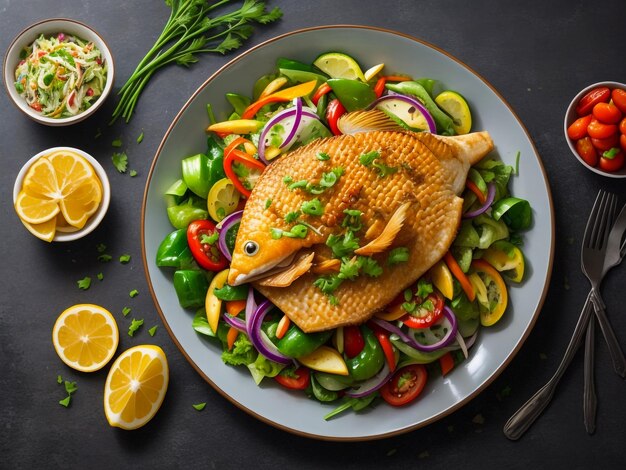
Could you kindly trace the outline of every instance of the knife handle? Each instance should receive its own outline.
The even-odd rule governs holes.
[[[584,422],[586,430],[589,434],[593,434],[596,426],[597,398],[595,387],[594,366],[595,348],[595,319],[592,315],[589,322],[586,334],[584,364],[584,391],[583,400]]]
[[[616,336],[606,314],[604,303],[598,290],[592,289],[591,298],[596,316],[609,350],[615,372],[622,378],[626,378],[626,359]]]

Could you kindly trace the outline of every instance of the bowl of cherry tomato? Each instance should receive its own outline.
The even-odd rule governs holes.
[[[567,110],[564,123],[564,128],[566,140],[572,152],[579,161],[589,169],[600,175],[617,178],[626,178],[626,84],[609,81],[592,84],[577,94],[571,102]]]

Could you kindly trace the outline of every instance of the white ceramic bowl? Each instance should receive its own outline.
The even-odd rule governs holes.
[[[3,74],[6,91],[19,110],[35,121],[50,126],[66,126],[82,121],[94,113],[104,102],[112,89],[114,80],[114,62],[110,50],[100,35],[87,25],[72,19],[55,18],[41,21],[30,26],[21,32],[13,41],[9,47],[3,62]],[[20,59],[20,51],[31,43],[42,34],[47,35],[52,35],[62,33],[74,35],[86,40],[92,41],[101,52],[108,67],[106,83],[101,95],[90,108],[74,116],[63,118],[53,118],[44,116],[28,106],[26,102],[18,93],[13,85],[15,80],[14,73]]]
[[[104,217],[109,207],[111,193],[109,180],[105,171],[99,162],[90,155],[83,151],[72,147],[54,147],[42,151],[35,155],[26,162],[19,172],[14,185],[13,194],[13,202],[14,204],[22,187],[25,176],[29,168],[41,157],[57,151],[69,151],[74,152],[85,158],[93,167],[102,185],[102,199],[97,210],[88,220],[83,228],[74,232],[65,232],[57,231],[53,239],[56,242],[64,242],[76,240],[81,238],[92,232],[100,223]]]
[[[574,141],[568,137],[567,130],[570,125],[579,117],[577,114],[575,109],[580,99],[592,89],[605,86],[611,89],[618,88],[626,90],[626,84],[612,81],[604,81],[589,85],[577,94],[570,103],[565,114],[564,125],[564,131],[565,139],[572,153],[579,162],[588,169],[600,175],[613,178],[626,178],[626,164],[621,170],[614,172],[608,172],[604,171],[598,167],[593,167],[585,162],[580,156],[576,150]]]

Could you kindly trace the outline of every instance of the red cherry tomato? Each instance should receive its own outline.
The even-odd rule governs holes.
[[[597,104],[593,108],[593,116],[599,121],[605,124],[617,124],[622,117],[622,113],[614,104],[610,103],[606,103],[602,102]]]
[[[584,137],[583,139],[579,139],[576,143],[576,148],[577,152],[582,159],[589,165],[593,167],[597,166],[598,160],[598,156],[597,151],[594,147],[589,137]]]
[[[274,377],[277,382],[283,386],[289,389],[300,390],[305,390],[309,386],[310,382],[310,370],[306,367],[302,366],[294,371],[290,369],[293,372],[289,375],[284,370],[280,373]]]
[[[616,88],[612,92],[611,97],[615,106],[622,112],[626,114],[626,90]]]
[[[619,127],[620,133],[626,135],[626,117],[624,117],[619,124]]]
[[[208,220],[197,220],[190,223],[187,229],[187,242],[194,258],[198,264],[206,270],[215,271],[219,271],[223,269],[227,266],[228,262],[219,249],[217,239],[212,243],[207,243],[207,239],[218,232],[217,231],[214,223]]]
[[[408,313],[400,319],[407,327],[417,329],[422,328],[426,328],[436,323],[442,316],[444,302],[443,297],[436,293],[428,294],[427,300],[430,300],[433,307],[432,309],[428,308],[422,305],[417,307],[416,312]]]
[[[614,172],[620,170],[624,165],[624,152],[621,150],[610,159],[603,156],[600,159],[599,163],[599,167],[603,170],[609,172]]]
[[[364,339],[358,326],[346,326],[343,331],[344,339],[344,352],[348,358],[353,358],[357,356],[363,349],[365,345]]]
[[[626,135],[622,134],[620,137],[620,144],[621,148],[625,153],[626,151]]]
[[[577,140],[587,136],[587,128],[591,121],[593,117],[591,114],[586,116],[579,118],[570,125],[567,130],[568,137],[573,140]]]
[[[584,96],[581,99],[576,107],[576,111],[579,116],[584,116],[592,112],[593,107],[598,103],[603,102],[608,102],[611,98],[611,90],[607,87],[599,87],[591,90]]]
[[[401,368],[392,377],[380,390],[382,398],[388,403],[393,406],[402,406],[408,404],[420,395],[427,381],[427,371],[423,364],[412,364]]]
[[[591,138],[591,142],[596,149],[603,151],[609,150],[612,148],[617,146],[619,141],[620,134],[616,133],[611,136],[605,139],[601,139]]]
[[[614,134],[618,132],[618,127],[614,124],[604,124],[594,118],[591,121],[587,129],[589,136],[593,138],[598,138],[602,139],[607,138]]]

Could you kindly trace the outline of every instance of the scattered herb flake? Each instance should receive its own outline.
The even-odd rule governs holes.
[[[137,289],[134,289],[129,292],[129,296],[132,298],[136,297],[139,293]]]
[[[71,400],[71,396],[69,395],[63,399],[59,401],[59,404],[67,408],[69,405]]]
[[[113,148],[118,148],[122,147],[123,144],[121,139],[120,138],[116,138],[118,139],[113,140],[111,144]]]
[[[143,141],[144,137],[144,134],[143,129],[142,131],[139,136],[138,136],[136,140],[137,144],[139,144]]]
[[[112,256],[107,254],[102,254],[97,257],[98,261],[103,262],[109,262],[112,260]]]
[[[131,255],[127,254],[124,254],[119,257],[119,259],[120,263],[125,264],[127,264],[131,259]]]
[[[106,250],[107,246],[102,243],[98,243],[100,244],[96,245],[96,249],[98,253],[102,253]]]
[[[316,216],[322,216],[324,213],[324,207],[318,198],[313,199],[302,203],[301,208],[302,213],[309,215]]]
[[[197,410],[197,411],[201,411],[205,409],[206,405],[206,402],[202,402],[204,403],[192,404],[193,408]]]
[[[65,382],[64,380],[64,385],[66,392],[70,395],[74,393],[77,389],[77,387],[76,382],[71,382],[66,380]]]
[[[100,281],[102,281],[104,277],[102,272],[99,272],[97,275],[97,279]]]
[[[298,218],[301,214],[302,213],[298,210],[299,211],[293,211],[286,214],[284,218],[285,222],[289,224],[294,223]]]
[[[122,313],[125,317],[126,316],[131,312],[131,308],[126,306],[124,308],[123,306]]]
[[[364,256],[359,256],[358,259],[361,268],[364,274],[371,277],[377,277],[381,275],[383,271],[383,269],[375,259],[370,257]]]
[[[134,177],[137,176],[137,171],[133,169],[131,169],[129,173],[130,177]]]
[[[133,337],[135,332],[144,324],[144,320],[142,319],[137,320],[133,318],[129,327],[128,331],[128,335],[132,337]]]
[[[264,206],[266,210],[270,207],[272,203],[272,199],[267,199],[265,202],[265,206]]]
[[[155,335],[158,327],[158,325],[156,325],[152,327],[148,330],[148,332],[152,338]]]
[[[475,424],[481,425],[485,423],[485,419],[482,414],[479,413],[473,417],[472,422]]]
[[[117,153],[116,151],[112,156],[112,160],[113,164],[117,171],[121,173],[125,173],[127,169],[128,162],[128,158],[125,152]]]
[[[207,233],[203,233],[201,236],[200,243],[203,244],[207,244],[212,245],[216,243],[218,241],[219,237],[219,232],[215,231],[210,235],[205,234]]]
[[[329,153],[323,152],[319,152],[318,154],[317,152],[316,158],[321,161],[326,161],[330,159],[330,155],[327,154]]]
[[[287,175],[288,176],[283,177],[283,183],[287,184],[291,184],[293,182],[293,178],[291,176]]]
[[[362,165],[367,166],[371,165],[374,161],[376,159],[380,157],[380,153],[376,150],[360,155],[359,160],[359,161]]]
[[[391,250],[388,257],[387,262],[388,265],[393,265],[401,263],[407,262],[409,258],[409,251],[407,247],[398,247]]]
[[[62,379],[61,375],[57,375],[57,383],[59,384],[63,383],[63,379]]]
[[[82,279],[78,281],[77,282],[79,288],[83,290],[88,290],[91,284],[91,278],[87,276]]]
[[[520,161],[521,153],[519,150],[516,154],[515,165],[514,175],[519,175],[519,165]]]

